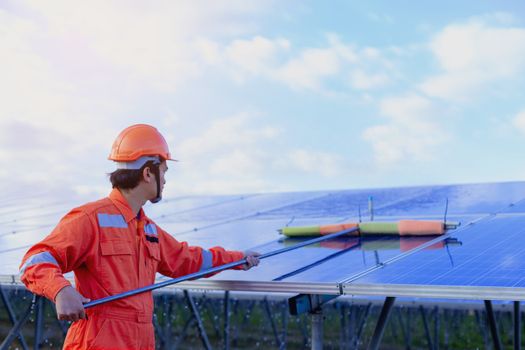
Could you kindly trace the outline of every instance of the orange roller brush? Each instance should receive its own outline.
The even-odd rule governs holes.
[[[349,223],[331,224],[318,226],[288,227],[282,228],[279,232],[289,237],[306,236],[323,236],[357,227],[359,227],[359,230],[351,233],[350,235],[388,235],[411,236],[419,236],[442,235],[449,229],[455,229],[460,223],[456,223],[428,220],[401,220],[397,222],[385,222],[379,221],[356,223]]]
[[[324,225],[319,227],[319,231],[320,235],[326,235],[356,227],[359,225],[355,223],[343,223],[341,224],[336,224]]]
[[[398,223],[398,228],[400,236],[413,236],[436,235],[440,235],[445,233],[445,224],[441,221],[429,221],[407,220],[400,220]]]

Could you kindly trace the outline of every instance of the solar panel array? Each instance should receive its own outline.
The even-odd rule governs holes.
[[[303,239],[286,239],[276,231],[287,225],[305,225],[359,221],[392,221],[402,219],[443,219],[446,211],[447,221],[459,221],[463,225],[443,237],[350,237],[331,240],[295,250],[264,260],[259,267],[248,271],[226,271],[208,279],[184,283],[185,287],[258,291],[282,291],[308,293],[425,296],[423,297],[482,298],[496,295],[515,300],[525,300],[525,296],[519,289],[525,285],[525,207],[525,182],[502,183],[310,192],[184,197],[166,200],[156,205],[147,205],[146,212],[157,224],[180,240],[205,247],[218,245],[237,250],[254,250],[264,253],[295,244]],[[16,280],[20,261],[27,248],[47,235],[59,219],[70,207],[72,203],[53,203],[52,197],[39,197],[25,201],[0,206],[0,256],[3,262],[0,271],[3,281]],[[373,213],[368,210],[372,201]]]

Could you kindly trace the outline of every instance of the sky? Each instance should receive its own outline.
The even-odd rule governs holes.
[[[0,188],[5,198],[49,192],[92,197],[105,196],[110,188],[107,174],[115,169],[107,158],[113,140],[123,128],[139,122],[156,126],[165,136],[178,163],[170,163],[165,196],[325,190],[512,181],[525,180],[525,8],[523,0],[486,1],[482,0],[425,2],[403,1],[196,1],[76,1],[0,0]]]

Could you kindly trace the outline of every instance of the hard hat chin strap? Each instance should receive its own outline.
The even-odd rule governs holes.
[[[162,198],[161,194],[160,175],[160,163],[156,162],[154,163],[153,163],[151,168],[150,168],[155,175],[155,177],[157,185],[157,194],[155,198],[151,199],[150,200],[151,203],[155,203],[159,202]]]

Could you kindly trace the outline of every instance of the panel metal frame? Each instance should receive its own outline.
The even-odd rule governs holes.
[[[285,282],[281,281],[270,281],[266,282],[254,281],[224,280],[197,280],[179,283],[172,287],[179,289],[215,290],[245,291],[248,292],[264,292],[287,293],[318,294],[341,295],[341,285],[337,283]]]
[[[354,283],[342,284],[342,295],[349,295],[374,296],[390,296],[403,297],[426,298],[432,298],[478,300],[494,300],[517,301],[525,301],[525,288],[503,287],[463,286],[424,285],[388,284],[358,284]]]

